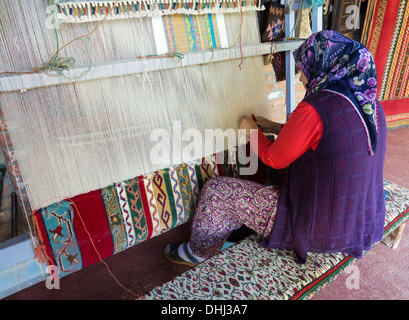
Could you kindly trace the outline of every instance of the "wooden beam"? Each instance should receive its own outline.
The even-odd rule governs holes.
[[[49,75],[44,73],[20,74],[13,74],[0,76],[0,93],[30,90],[36,88],[101,79],[169,69],[210,63],[215,62],[244,58],[268,54],[271,52],[272,43],[261,43],[259,44],[243,46],[241,50],[237,47],[226,49],[205,50],[198,52],[183,53],[183,59],[155,58],[139,59],[107,62],[93,65],[89,72],[87,67],[76,67],[69,71],[63,71],[63,76]],[[303,43],[303,40],[278,41],[273,44],[276,52],[293,50]],[[73,77],[83,74],[79,79]]]
[[[286,69],[286,106],[287,120],[291,113],[295,108],[295,61],[293,55],[294,48],[290,50],[286,51],[285,55]],[[286,38],[294,36],[294,32],[295,16],[294,11],[291,11],[290,14],[285,14],[285,22]]]

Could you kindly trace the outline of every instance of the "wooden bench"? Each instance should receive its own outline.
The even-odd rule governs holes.
[[[349,266],[354,263],[357,259],[342,253],[330,253],[324,254],[310,253],[306,265],[297,264],[294,260],[293,252],[286,250],[265,250],[257,244],[258,238],[253,235],[226,249],[167,283],[160,285],[144,295],[145,299],[164,300],[232,300],[255,299],[309,299],[337,277]],[[409,190],[390,182],[385,181],[386,214],[384,232],[384,241],[390,243],[392,240],[392,247],[397,247],[397,239],[403,230],[404,224],[409,218]]]

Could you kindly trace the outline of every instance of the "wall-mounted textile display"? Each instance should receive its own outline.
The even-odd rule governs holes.
[[[335,30],[355,40],[359,41],[360,37],[360,33],[361,28],[360,21],[360,13],[362,2],[362,0],[342,0],[344,1],[329,0],[332,10],[330,24],[328,29]]]
[[[362,36],[367,40],[366,45],[373,55],[378,71],[378,88],[379,100],[381,101],[385,111],[388,127],[395,127],[409,124],[409,40],[408,36],[409,32],[409,2],[404,0],[397,1],[385,0],[373,0],[371,4],[372,8],[370,12],[371,16],[366,19],[371,22],[368,33]]]
[[[261,30],[261,38],[263,42],[268,42],[275,41],[285,38],[285,10],[284,6],[278,1],[269,1],[266,5],[266,11],[260,14],[264,16],[261,20],[262,29]]]
[[[261,40],[264,42],[271,42],[282,41],[288,34],[292,30],[285,30],[285,6],[278,0],[274,1],[269,1],[266,5],[266,11],[261,14]],[[306,39],[311,34],[310,15],[309,8],[306,9],[296,10],[295,15],[297,18],[297,23],[294,29],[295,37],[297,38]],[[286,78],[286,69],[285,52],[272,52],[271,62],[274,70],[275,76],[277,82],[284,81]],[[296,74],[299,72],[296,69]]]

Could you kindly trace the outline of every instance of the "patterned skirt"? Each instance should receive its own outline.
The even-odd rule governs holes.
[[[266,186],[254,182],[228,177],[218,177],[207,181],[202,190],[196,212],[193,221],[190,242],[190,246],[193,252],[200,257],[207,258],[220,251],[225,241],[229,236],[231,232],[240,228],[243,224],[265,238],[268,238],[272,230],[276,215],[281,189],[276,186]]]

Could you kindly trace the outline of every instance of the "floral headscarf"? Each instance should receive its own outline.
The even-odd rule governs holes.
[[[308,81],[306,96],[317,92],[324,89],[334,91],[346,97],[352,102],[362,121],[367,133],[369,153],[372,155],[376,149],[376,141],[378,132],[376,103],[377,93],[377,78],[375,64],[372,56],[368,49],[362,44],[347,37],[335,31],[326,30],[311,35],[294,53],[296,65],[305,75]]]

